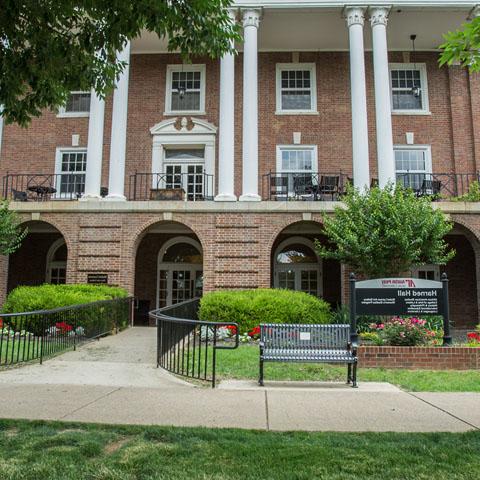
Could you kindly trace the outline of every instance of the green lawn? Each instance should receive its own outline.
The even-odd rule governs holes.
[[[26,339],[22,336],[20,339],[16,338],[14,342],[10,337],[7,342],[6,335],[1,339],[0,350],[0,366],[14,364],[24,361],[28,361],[39,357],[40,353],[40,342],[36,339]]]
[[[410,391],[451,392],[480,392],[480,371],[473,370],[467,371],[437,371],[394,369],[387,370],[379,368],[375,369],[359,368],[358,373],[358,382],[367,381],[389,382]],[[336,366],[321,364],[271,363],[265,363],[265,380],[272,380],[346,381],[346,366]],[[217,355],[217,375],[219,379],[258,379],[258,368],[259,351],[258,346],[241,345],[237,350],[218,350]]]
[[[462,434],[444,433],[429,434],[375,433],[352,434],[348,433],[280,433],[234,430],[92,425],[0,420],[0,479],[5,480],[183,480],[187,479],[216,480],[315,480],[319,479],[332,480],[427,480],[472,480],[478,478],[478,453],[480,449],[480,431]]]

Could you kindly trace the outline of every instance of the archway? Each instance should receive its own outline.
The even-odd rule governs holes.
[[[186,225],[176,222],[158,222],[147,228],[142,234],[138,245],[135,262],[135,296],[138,300],[138,307],[135,321],[137,325],[145,325],[149,324],[148,312],[153,309],[175,304],[201,295],[203,286],[203,250],[197,235]]]
[[[31,221],[21,225],[28,228],[28,233],[18,250],[9,256],[9,260],[7,292],[9,292],[19,285],[39,285],[45,283],[66,283],[68,249],[64,238],[61,232],[55,226],[43,221]]]
[[[284,288],[301,291],[323,298],[335,307],[341,303],[341,272],[339,262],[319,258],[315,251],[314,244],[315,240],[325,242],[320,223],[307,221],[301,221],[288,226],[281,231],[273,243],[271,263],[271,286],[275,288]]]

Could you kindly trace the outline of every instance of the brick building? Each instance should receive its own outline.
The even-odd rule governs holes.
[[[447,200],[465,192],[480,170],[480,77],[458,67],[438,68],[438,49],[443,33],[456,28],[478,12],[475,1],[417,0],[345,2],[327,1],[238,0],[231,14],[244,28],[244,40],[236,55],[225,55],[220,61],[197,57],[187,66],[177,54],[167,53],[165,42],[146,32],[118,54],[129,63],[113,94],[104,101],[89,92],[73,92],[66,106],[57,112],[46,112],[26,129],[13,125],[2,125],[0,164],[4,193],[30,230],[20,250],[1,262],[1,296],[19,284],[102,281],[123,286],[138,298],[141,312],[188,298],[204,290],[277,286],[307,291],[338,305],[346,296],[347,268],[333,261],[321,261],[313,251],[313,239],[322,239],[321,216],[332,211],[349,181],[360,187],[395,181],[411,186],[421,194],[436,194]],[[478,324],[479,300],[480,206],[444,200],[435,204],[450,215],[456,226],[447,239],[458,254],[445,268],[432,265],[413,270],[412,275],[437,279],[443,269],[450,275],[451,314],[458,327]]]

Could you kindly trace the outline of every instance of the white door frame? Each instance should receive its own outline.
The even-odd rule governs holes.
[[[184,236],[176,236],[166,241],[162,246],[158,254],[157,261],[156,299],[156,309],[159,309],[159,301],[160,271],[165,270],[170,274],[167,280],[167,306],[171,304],[172,296],[171,280],[172,280],[171,272],[174,270],[188,270],[194,273],[199,271],[203,271],[203,264],[180,263],[170,262],[164,262],[163,258],[168,248],[178,243],[186,243],[192,245],[199,251],[203,259],[203,251],[200,243],[192,238]]]

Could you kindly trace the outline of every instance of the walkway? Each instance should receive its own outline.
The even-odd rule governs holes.
[[[480,394],[458,393],[406,393],[389,384],[362,383],[357,390],[338,384],[269,382],[263,390],[250,381],[231,381],[222,383],[218,389],[196,388],[155,367],[155,329],[133,328],[114,336],[91,343],[46,362],[0,372],[0,417],[124,424],[149,424],[183,426],[229,427],[276,430],[395,431],[450,431],[457,432],[480,428]]]

